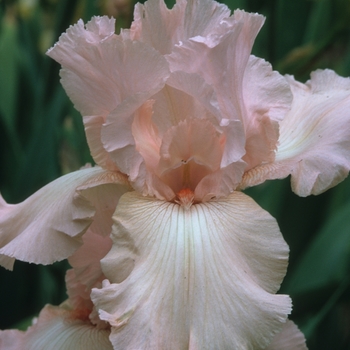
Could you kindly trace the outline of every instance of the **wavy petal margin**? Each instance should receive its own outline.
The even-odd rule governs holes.
[[[21,203],[15,205],[7,204],[0,195],[0,262],[6,269],[12,269],[15,259],[38,264],[49,264],[66,258],[72,254],[82,243],[81,237],[93,221],[101,222],[106,217],[106,213],[110,216],[113,212],[120,196],[129,189],[127,179],[122,174],[108,172],[98,167],[94,167],[77,171],[61,177],[45,186]],[[112,221],[107,217],[103,226],[99,227],[100,234],[109,234]]]
[[[293,97],[288,83],[284,77],[277,72],[272,70],[271,65],[264,60],[251,55],[244,73],[243,88],[243,92],[244,104],[246,108],[246,117],[244,121],[246,136],[246,154],[242,159],[247,162],[247,170],[261,164],[274,161],[275,157],[275,152],[277,148],[279,135],[279,123],[290,109]]]
[[[113,348],[108,338],[110,331],[103,329],[99,329],[89,323],[79,319],[74,311],[65,309],[61,307],[55,307],[47,304],[41,312],[38,319],[34,320],[34,324],[25,332],[14,330],[10,330],[0,331],[0,350],[73,350],[112,350]]]
[[[104,280],[102,289],[92,289],[92,299],[102,318],[112,326],[110,339],[115,350],[178,349],[202,350],[207,349],[259,349],[267,346],[275,334],[281,330],[291,308],[290,298],[285,295],[275,295],[286,272],[288,256],[288,248],[274,219],[251,199],[240,192],[235,192],[226,199],[193,205],[189,210],[175,204],[141,196],[133,191],[122,196],[114,216],[114,225],[112,235],[113,245],[111,250],[101,262],[103,271],[109,280]]]
[[[296,82],[293,77],[286,77],[292,89],[293,97],[292,108],[280,124],[280,131],[279,144],[274,162],[253,169],[246,173],[240,186],[242,188],[256,185],[270,179],[281,179],[291,174],[292,190],[300,196],[317,195],[336,185],[347,177],[350,167],[350,78],[341,77],[331,70],[317,71],[311,73],[311,79],[305,84]]]
[[[155,48],[163,54],[169,54],[172,50],[173,46],[192,37],[209,34],[223,19],[230,16],[230,11],[226,5],[217,3],[216,1],[208,0],[196,0],[192,1],[178,0],[172,9],[168,9],[163,0],[150,0],[142,4],[136,4],[134,14],[134,20],[130,31],[124,31],[124,35],[129,35],[134,40],[139,40],[146,43]]]
[[[298,328],[292,321],[288,320],[284,325],[280,333],[276,335],[270,345],[265,350],[307,350],[306,341],[304,336]]]
[[[118,148],[118,137],[114,133],[119,132],[125,140],[125,134],[129,136],[128,143],[133,142],[130,128],[122,131],[122,125],[115,120],[114,115],[108,118],[107,127],[102,128],[111,112],[127,99],[127,106],[133,101],[134,109],[130,111],[130,115],[144,102],[151,96],[162,88],[169,74],[167,61],[155,49],[141,42],[125,40],[120,36],[114,34],[115,28],[115,20],[105,17],[94,17],[86,24],[81,20],[62,34],[59,40],[46,54],[62,65],[61,76],[61,82],[67,94],[73,102],[75,107],[83,116],[88,143],[95,162],[106,169],[115,170],[116,166],[113,158],[109,153],[110,148]],[[113,134],[101,140],[101,133]],[[119,169],[126,174],[125,169]]]

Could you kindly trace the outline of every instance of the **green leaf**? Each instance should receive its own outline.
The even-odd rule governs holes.
[[[326,286],[330,284],[339,283],[345,279],[349,272],[350,252],[350,202],[337,213],[330,218],[313,241],[301,260],[294,272],[289,278],[285,290],[292,295],[306,293]]]
[[[13,137],[16,122],[15,118],[17,106],[17,99],[19,64],[19,50],[17,25],[15,21],[12,17],[8,16],[3,19],[0,38],[0,77],[1,75],[0,84],[0,114],[9,133]]]

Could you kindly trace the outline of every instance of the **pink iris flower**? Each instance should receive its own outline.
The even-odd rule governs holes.
[[[342,181],[348,174],[350,166],[350,80],[327,70],[313,72],[307,84],[298,83],[292,76],[281,76],[263,59],[250,55],[254,40],[264,22],[264,16],[237,10],[232,14],[226,6],[211,0],[179,0],[170,11],[161,0],[150,0],[143,5],[137,3],[131,28],[116,35],[114,18],[95,17],[85,25],[81,20],[63,34],[48,55],[61,64],[61,81],[68,95],[82,115],[89,147],[96,164],[59,178],[17,205],[7,204],[0,196],[0,264],[11,270],[15,259],[38,264],[49,264],[67,257],[72,267],[66,277],[69,299],[58,307],[46,306],[32,326],[25,332],[13,330],[0,332],[0,349],[114,349],[119,350],[306,349],[305,339],[292,322],[287,320],[292,308],[289,296],[276,294],[286,273],[289,250],[275,219],[241,191],[271,179],[280,179],[291,175],[292,191],[301,196],[319,194]]]

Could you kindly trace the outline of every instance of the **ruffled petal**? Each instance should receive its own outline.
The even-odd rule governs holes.
[[[104,195],[108,189],[113,196],[119,193],[120,196],[128,190],[127,181],[124,176],[107,172],[99,167],[94,167],[73,172],[58,179],[45,186],[23,202],[15,205],[7,204],[0,196],[0,261],[3,266],[9,269],[13,268],[14,259],[35,263],[48,264],[69,257],[82,243],[81,237],[94,219],[99,223],[105,215],[105,209],[110,216],[114,209],[119,197],[113,198]],[[99,189],[106,200],[106,204],[101,203],[101,194]],[[101,235],[108,224],[108,220],[100,230]],[[116,187],[112,189],[106,184],[114,183]],[[111,226],[111,221],[109,221],[109,229]],[[77,191],[80,185],[81,189]]]
[[[242,158],[247,164],[246,171],[258,165],[274,161],[279,133],[279,123],[290,109],[293,96],[288,83],[285,78],[275,71],[273,71],[271,65],[265,61],[251,55],[244,74],[243,89],[244,104],[246,109],[246,117],[244,121],[246,138],[246,155]]]
[[[113,348],[108,338],[110,331],[105,329],[100,329],[83,320],[79,319],[74,311],[70,310],[65,310],[64,308],[47,305],[41,312],[38,318],[33,325],[25,332],[10,330],[0,331],[0,350],[7,350],[66,350],[112,350]]]
[[[204,79],[199,74],[189,74],[182,71],[176,71],[171,74],[168,79],[165,88],[153,97],[155,101],[154,108],[154,121],[158,127],[160,132],[163,133],[171,127],[176,125],[180,122],[185,120],[197,118],[209,120],[214,126],[219,127],[221,120],[221,114],[213,87],[206,83]]]
[[[95,209],[95,214],[93,218],[93,221],[89,229],[93,231],[96,234],[104,236],[108,236],[110,234],[112,225],[112,215],[114,212],[120,197],[125,193],[132,190],[126,175],[119,172],[106,171],[86,181],[77,188],[77,192],[91,203]]]
[[[100,261],[109,251],[112,245],[112,239],[108,236],[104,237],[95,233],[90,227],[82,238],[83,244],[68,260],[72,268],[66,272],[66,281],[67,293],[69,297],[69,302],[73,309],[89,317],[91,322],[98,325],[102,329],[104,322],[95,317],[96,313],[92,302],[90,296],[92,288],[101,288],[102,282],[105,278],[101,268]]]
[[[348,174],[350,167],[350,79],[340,77],[334,72],[330,70],[319,71],[312,73],[310,80],[305,84],[298,83],[291,77],[287,77],[293,92],[293,101],[291,110],[280,124],[280,131],[279,144],[276,154],[275,162],[257,167],[246,173],[241,186],[243,188],[261,183],[268,179],[283,178],[291,174],[292,190],[300,196],[315,195],[321,193],[341,182]]]
[[[274,219],[246,195],[236,192],[222,200],[193,205],[187,210],[179,205],[142,196],[132,191],[121,198],[114,216],[115,223],[112,235],[113,245],[111,250],[101,262],[103,270],[108,280],[103,281],[103,289],[92,289],[92,299],[99,311],[101,319],[108,321],[112,327],[110,338],[115,350],[161,349],[260,349],[268,345],[275,333],[280,331],[292,306],[288,296],[274,294],[278,289],[286,271],[288,256],[288,248]]]
[[[100,264],[100,260],[108,253],[111,248],[112,244],[110,237],[103,237],[95,233],[90,228],[83,237],[83,244],[68,260],[74,271],[76,280],[78,281],[86,287],[86,295],[89,296],[92,288],[96,286],[97,283],[101,282],[104,277]]]
[[[304,336],[298,328],[292,321],[288,320],[284,325],[280,333],[275,336],[272,342],[266,349],[267,350],[307,350],[306,341]]]
[[[81,20],[75,25],[71,27],[60,38],[57,44],[46,53],[64,67],[61,71],[62,84],[76,108],[80,111],[84,118],[88,143],[93,157],[98,165],[114,171],[113,160],[103,147],[104,143],[114,143],[111,139],[101,141],[101,129],[109,114],[125,100],[136,95],[135,100],[140,103],[134,108],[136,109],[151,96],[162,88],[168,75],[168,65],[166,61],[157,51],[143,43],[125,40],[114,34],[114,20],[106,17],[95,17],[85,25]],[[114,123],[109,119],[108,124]]]
[[[179,71],[190,73],[195,73],[203,77],[206,83],[213,87],[217,97],[221,113],[220,125],[225,130],[226,138],[226,145],[222,161],[223,167],[242,158],[246,152],[245,147],[245,132],[244,127],[246,116],[243,94],[244,94],[243,81],[244,74],[255,38],[264,21],[262,16],[255,14],[250,14],[237,9],[232,17],[222,20],[217,28],[207,36],[198,36],[176,46],[171,54],[167,56],[172,72]]]
[[[199,35],[206,35],[212,31],[212,28],[218,25],[222,19],[230,16],[230,11],[225,5],[209,0],[184,1],[184,0],[177,1],[173,8],[170,11],[166,6],[163,0],[151,0],[143,4],[138,4],[135,6],[134,19],[130,32],[130,37],[134,40],[139,40],[144,42],[155,48],[163,54],[167,54],[171,52],[174,45],[180,42]]]
[[[85,25],[82,19],[60,36],[59,40],[52,48],[47,51],[47,55],[61,64],[64,69],[61,71],[62,83],[69,96],[72,100],[75,106],[84,116],[97,115],[104,115],[115,108],[115,107],[123,98],[123,82],[118,80],[121,71],[116,69],[117,61],[123,58],[117,55],[118,51],[123,44],[115,34],[115,19],[110,19],[106,17],[95,17]]]

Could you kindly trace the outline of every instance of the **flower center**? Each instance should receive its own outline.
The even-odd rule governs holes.
[[[190,208],[194,201],[194,193],[191,189],[187,188],[183,188],[177,193],[175,201],[178,204],[184,207],[185,210],[187,210]]]

